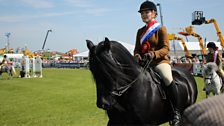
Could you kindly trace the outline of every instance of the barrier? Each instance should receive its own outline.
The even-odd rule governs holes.
[[[191,74],[193,71],[193,64],[191,63],[177,63],[173,64],[174,69],[175,68],[179,68],[184,69],[190,72]]]
[[[200,63],[175,63],[177,64],[173,64],[174,69],[175,68],[179,68],[184,69],[188,71],[194,75],[198,75],[201,76],[202,74],[202,64]]]
[[[39,57],[34,57],[33,60],[33,77],[37,77],[42,78],[43,77],[42,72],[42,61],[40,57],[38,56]]]
[[[30,60],[27,56],[23,56],[21,62],[21,75],[24,74],[25,74],[24,77],[26,78],[30,78]],[[21,77],[23,77],[22,75]]]
[[[81,68],[79,67],[83,66],[83,64],[77,63],[57,63],[56,62],[55,67],[60,68]]]
[[[193,74],[196,75],[202,75],[202,64],[200,63],[193,63]]]

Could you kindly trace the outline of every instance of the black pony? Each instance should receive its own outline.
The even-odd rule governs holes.
[[[111,41],[107,38],[102,42],[95,46],[91,41],[87,40],[87,46],[90,52],[89,55],[89,61],[90,69],[94,78],[96,83],[97,95],[97,107],[101,108],[107,111],[109,119],[108,125],[110,126],[125,125],[158,125],[171,120],[172,116],[172,108],[168,100],[164,94],[163,85],[161,81],[151,69],[146,70],[140,66],[126,48],[119,43],[115,41]],[[193,76],[189,72],[182,70],[173,69],[173,76],[175,81],[179,83],[178,87],[180,92],[179,93],[179,97],[181,97],[181,106],[182,104],[181,114],[185,108],[195,103],[197,96],[197,88],[195,80]]]

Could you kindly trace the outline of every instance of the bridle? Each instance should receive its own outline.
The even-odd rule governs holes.
[[[149,60],[145,60],[147,59],[143,60],[144,62],[146,61],[145,65],[144,66],[142,70],[141,68],[141,71],[136,78],[134,78],[131,82],[126,85],[122,87],[120,87],[111,91],[110,92],[111,95],[114,96],[122,96],[127,90],[133,86],[133,85],[146,70],[151,62],[152,60],[153,59]],[[121,69],[123,65],[118,61],[114,58],[111,51],[108,52],[108,53],[112,60],[114,61],[116,65],[121,67]],[[97,60],[102,63],[103,63],[97,55],[96,56]]]
[[[214,82],[214,80],[217,76],[218,78],[218,74],[215,75],[215,77],[213,77],[213,73],[208,75],[210,76],[209,77],[205,77],[205,80],[212,80],[210,81]]]
[[[124,86],[119,88],[120,89],[116,89],[110,93],[112,94],[110,95],[118,96],[122,96],[127,90],[133,86],[133,85],[145,71],[148,67],[151,61],[147,60],[145,65],[144,66],[142,70],[141,68],[141,71],[136,78],[131,81],[131,82]]]

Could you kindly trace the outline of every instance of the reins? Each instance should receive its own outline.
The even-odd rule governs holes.
[[[116,89],[110,92],[111,95],[114,96],[122,96],[124,92],[125,93],[130,87],[132,87],[134,83],[138,80],[142,73],[144,73],[150,64],[152,60],[146,60],[146,64],[144,66],[142,70],[141,68],[141,71],[138,76],[129,83],[128,84],[124,86],[119,88],[120,89]],[[109,53],[111,57],[116,64],[116,65],[121,66],[121,65],[114,57],[113,59],[112,53]],[[102,63],[103,63],[98,56],[96,56],[97,60]]]
[[[111,92],[112,95],[118,96],[122,96],[124,92],[125,93],[130,87],[132,87],[134,83],[138,80],[142,73],[146,72],[145,71],[148,67],[151,61],[147,60],[147,61],[144,67],[143,68],[143,69],[135,79],[126,85],[122,87],[121,86],[118,90],[117,88],[116,90]]]

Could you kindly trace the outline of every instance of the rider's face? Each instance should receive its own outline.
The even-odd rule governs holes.
[[[156,12],[153,10],[146,10],[141,12],[141,17],[143,22],[148,23],[152,21],[152,18],[153,20],[156,16]]]
[[[210,53],[214,53],[214,49],[209,47],[208,50]]]

